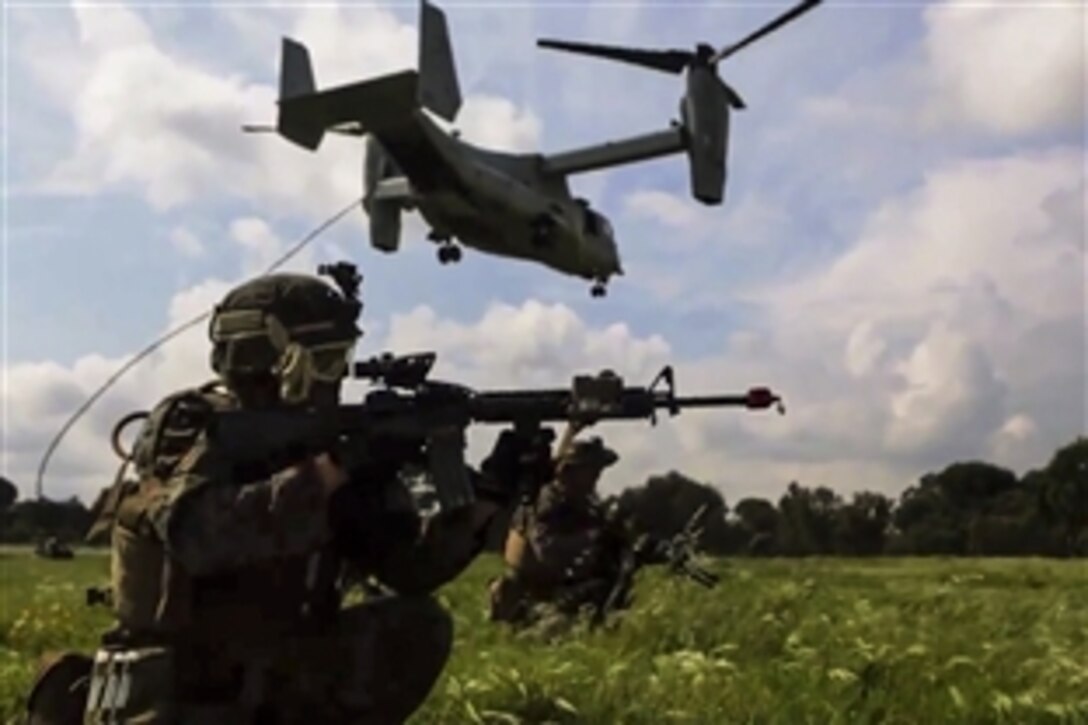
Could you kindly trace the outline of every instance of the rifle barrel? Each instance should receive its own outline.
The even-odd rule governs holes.
[[[742,395],[704,396],[678,397],[673,400],[675,408],[691,407],[695,408],[701,407],[738,406],[753,409],[765,409],[777,404],[782,413],[781,398],[766,387],[756,387],[750,389]]]
[[[749,404],[749,395],[696,396],[675,397],[675,403],[680,407],[688,407],[692,408],[734,406],[747,407]]]

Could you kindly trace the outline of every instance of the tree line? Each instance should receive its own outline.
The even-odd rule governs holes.
[[[730,507],[717,489],[676,472],[649,478],[643,485],[627,489],[610,501],[633,530],[668,537],[681,530],[694,512],[706,504],[708,508],[700,543],[707,552],[718,555],[803,556],[949,555],[954,556],[1088,556],[1088,438],[1081,437],[1056,451],[1046,465],[1018,477],[1009,470],[981,461],[957,462],[936,473],[928,473],[896,499],[870,491],[855,492],[847,498],[824,486],[808,487],[793,481],[776,503],[759,497],[743,498]],[[66,501],[18,500],[18,489],[0,477],[0,543],[30,543],[51,535],[70,542],[81,541],[91,523],[93,513],[75,496]],[[506,520],[497,522],[489,537],[489,548],[502,549]]]
[[[650,478],[644,486],[624,491],[615,501],[634,529],[665,537],[677,532],[700,506],[709,506],[701,541],[704,550],[717,555],[804,556],[947,555],[952,556],[1088,556],[1088,438],[1081,437],[1056,451],[1045,466],[1018,477],[1007,469],[980,461],[957,462],[936,473],[928,473],[896,499],[869,491],[859,491],[846,498],[826,486],[807,487],[793,481],[776,503],[757,497],[743,498],[730,508],[719,491],[676,472]]]
[[[0,543],[11,544],[34,543],[51,535],[68,542],[80,542],[92,523],[92,513],[76,496],[64,501],[44,499],[18,500],[18,489],[8,480],[0,478]]]

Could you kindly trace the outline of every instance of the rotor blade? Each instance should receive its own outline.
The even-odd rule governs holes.
[[[757,40],[771,33],[822,3],[823,0],[805,0],[802,3],[738,42],[725,47],[711,58],[710,63],[713,64],[725,59]]]
[[[743,110],[747,108],[746,104],[737,91],[719,78],[717,78],[723,93],[725,93],[726,101],[730,107],[739,110]]]
[[[680,73],[689,63],[694,56],[692,52],[677,50],[661,51],[619,47],[542,39],[537,41],[538,47],[554,49],[611,59],[676,74]]]
[[[275,126],[265,125],[246,124],[242,126],[242,131],[246,133],[274,133],[278,131]],[[328,132],[352,136],[360,136],[365,134],[365,131],[357,127],[334,127],[327,129]]]

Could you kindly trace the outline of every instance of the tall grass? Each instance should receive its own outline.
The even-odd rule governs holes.
[[[517,633],[484,621],[484,586],[499,564],[488,556],[440,593],[456,619],[457,643],[447,670],[413,723],[902,723],[1088,723],[1088,564],[1042,560],[722,560],[711,565],[723,582],[712,592],[652,570],[640,574],[636,607],[607,629],[591,632],[579,626],[556,637],[537,632]],[[103,611],[82,606],[83,588],[105,578],[107,560],[87,555],[71,561],[46,561],[23,555],[0,556],[0,722],[14,715],[29,683],[35,657],[47,648],[90,648],[109,620]]]

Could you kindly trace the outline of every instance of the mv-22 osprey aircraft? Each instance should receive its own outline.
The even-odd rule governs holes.
[[[591,294],[603,297],[609,277],[623,272],[611,224],[584,199],[571,196],[567,176],[681,152],[689,157],[691,196],[708,206],[722,203],[725,182],[730,110],[745,108],[738,94],[717,76],[717,63],[820,4],[821,0],[806,0],[743,40],[718,50],[700,43],[694,51],[654,51],[545,40],[537,45],[631,63],[674,74],[687,70],[685,94],[680,103],[680,118],[666,130],[556,154],[512,154],[478,148],[443,130],[424,110],[453,122],[462,103],[445,17],[441,10],[423,0],[421,10],[418,69],[317,91],[308,50],[295,40],[283,38],[276,127],[245,126],[246,131],[274,131],[303,148],[316,151],[327,131],[366,137],[363,206],[369,216],[371,245],[388,253],[399,249],[402,211],[418,209],[432,230],[427,238],[439,244],[438,257],[442,263],[457,262],[462,254],[457,242],[490,254],[539,262],[559,271],[594,281]]]

